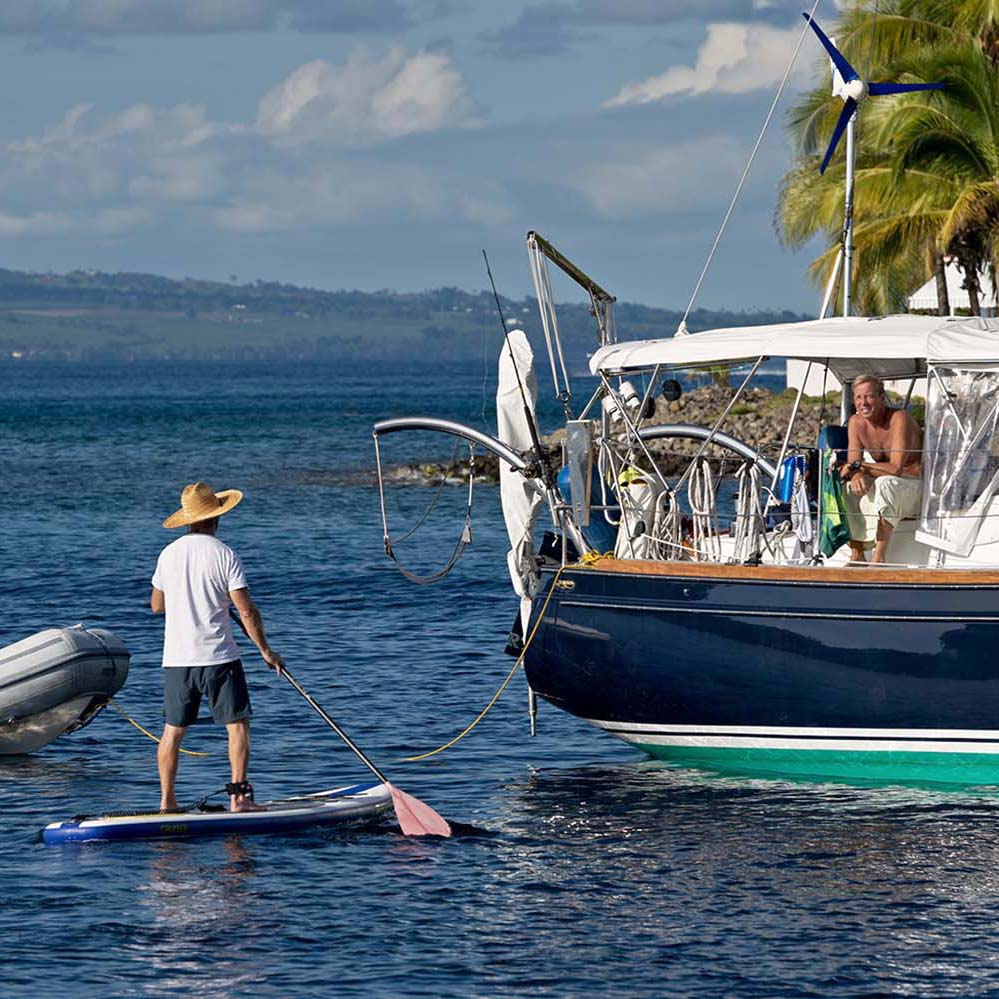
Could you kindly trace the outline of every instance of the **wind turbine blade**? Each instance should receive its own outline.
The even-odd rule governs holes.
[[[890,83],[875,83],[868,84],[868,93],[873,96],[895,94],[919,91],[938,90],[946,89],[947,83],[924,83],[912,84]]]
[[[835,127],[831,140],[824,159],[820,168],[820,174],[824,173],[833,155],[841,137],[857,107],[857,102],[852,98],[848,98],[845,103]]]
[[[848,62],[809,14],[803,12],[803,16],[811,27],[828,53],[845,83],[859,78],[859,74]]]

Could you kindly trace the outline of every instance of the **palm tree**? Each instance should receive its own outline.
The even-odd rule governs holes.
[[[934,178],[912,170],[899,182],[882,153],[864,155],[855,172],[854,219],[854,296],[863,313],[874,314],[897,311],[904,307],[905,298],[942,259],[937,250],[937,236],[945,218],[947,201],[951,192]],[[825,235],[829,248],[812,264],[809,272],[818,285],[826,284],[836,262],[843,223],[843,167],[829,171],[819,179],[816,157],[800,165],[783,179],[776,222],[784,244],[798,248],[819,232]],[[944,286],[944,308],[949,310]]]
[[[954,253],[966,275],[973,310],[977,311],[977,269],[985,259],[993,260],[991,232],[999,215],[995,179],[996,55],[999,51],[999,5],[990,0],[886,0],[877,16],[857,6],[845,14],[836,33],[838,46],[854,64],[872,68],[866,75],[884,79],[947,80],[951,88],[944,92],[882,99],[865,107],[863,137],[855,176],[854,285],[858,302],[865,312],[896,311],[906,295],[930,273],[936,274],[940,313],[949,312],[944,275],[944,253]],[[834,264],[842,227],[843,162],[841,156],[823,177],[817,173],[818,156],[843,106],[827,84],[812,91],[788,113],[790,131],[797,142],[799,161],[782,182],[775,223],[785,245],[798,246],[822,232],[830,248],[811,265],[812,278],[824,283]],[[960,144],[959,129],[972,125],[972,140]]]
[[[872,119],[875,144],[891,147],[890,160],[895,179],[904,184],[911,176],[924,176],[939,184],[936,204],[946,203],[947,210],[940,223],[938,246],[956,258],[964,274],[973,314],[978,314],[979,275],[986,266],[993,271],[999,262],[999,72],[989,53],[979,45],[965,45],[932,51],[908,60],[900,69],[916,77],[928,72],[947,83],[947,89],[928,100],[925,95],[910,95],[890,103]]]

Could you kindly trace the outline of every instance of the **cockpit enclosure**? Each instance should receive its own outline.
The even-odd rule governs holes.
[[[977,545],[999,540],[999,503],[995,500],[999,486],[999,368],[995,365],[957,365],[933,364],[929,369],[924,452],[924,493],[922,514],[916,540],[953,555],[967,558]]]
[[[842,563],[850,558],[846,541],[866,524],[869,537],[878,512],[857,513],[830,481],[845,458],[846,430],[831,411],[821,435],[798,420],[803,393],[795,400],[782,438],[740,440],[747,387],[763,365],[794,359],[831,372],[845,386],[863,374],[877,375],[903,394],[926,395],[922,497],[911,514],[904,511],[891,536],[887,561],[903,566],[996,567],[999,558],[999,321],[972,318],[901,315],[880,318],[846,317],[759,327],[720,329],[653,340],[609,342],[601,336],[589,368],[600,384],[576,420],[591,420],[593,478],[583,534],[593,551],[612,551],[617,558],[747,563]],[[735,370],[740,366],[750,371],[722,412],[706,426],[663,425],[663,407],[653,416],[660,381],[691,370]],[[685,469],[663,463],[653,441],[689,437]],[[594,541],[594,524],[613,529],[615,544]],[[576,487],[583,485],[587,461],[575,448]],[[581,508],[563,489],[564,518]],[[830,511],[840,518],[839,532],[827,533]],[[715,444],[729,451],[724,462]]]

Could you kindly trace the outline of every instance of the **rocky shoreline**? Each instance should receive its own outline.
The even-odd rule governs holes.
[[[751,388],[746,391],[733,407],[721,429],[774,460],[778,455],[797,394],[792,388],[779,393],[762,388]],[[674,402],[657,399],[655,415],[645,425],[682,424],[712,427],[732,398],[732,387],[720,384],[711,384],[688,391]],[[403,484],[438,484],[444,475],[448,484],[459,485],[468,481],[469,470],[467,455],[449,467],[442,463],[414,462],[397,465],[387,470],[386,481]],[[814,446],[821,425],[839,422],[839,394],[831,392],[825,398],[804,396],[796,420],[792,443]],[[679,474],[700,444],[686,439],[650,442],[649,449],[666,475]],[[475,459],[475,481],[480,482],[498,482],[499,461],[494,455],[477,452]],[[724,449],[709,447],[707,454],[730,468],[739,461]],[[565,436],[562,428],[542,438],[547,446],[557,446]]]
[[[776,461],[795,402],[796,390],[788,389],[778,393],[762,388],[747,389],[731,410],[720,430],[757,450],[772,461]],[[727,385],[711,384],[689,391],[673,402],[657,399],[655,414],[645,425],[684,424],[712,428],[732,397],[733,389]],[[821,426],[839,423],[840,398],[838,390],[823,397],[803,396],[796,419],[791,445],[815,446]],[[448,467],[442,463],[414,462],[394,466],[386,471],[386,481],[404,484],[438,484],[444,475],[448,484],[459,485],[468,481],[469,469],[467,457]],[[680,474],[701,445],[696,441],[675,439],[650,442],[649,449],[663,473],[670,476]],[[475,482],[498,483],[499,460],[491,454],[477,453],[475,459]],[[730,471],[742,461],[725,449],[709,446],[705,454],[716,466],[716,471]],[[543,437],[543,443],[550,448],[560,444],[565,435],[563,428]],[[921,404],[913,407],[914,416],[922,422]],[[900,405],[901,398],[890,395],[891,404]]]

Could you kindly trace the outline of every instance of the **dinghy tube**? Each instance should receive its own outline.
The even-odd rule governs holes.
[[[110,630],[78,626],[46,629],[0,650],[0,756],[26,754],[44,746],[59,736],[87,724],[122,686],[128,676],[130,652]]]

